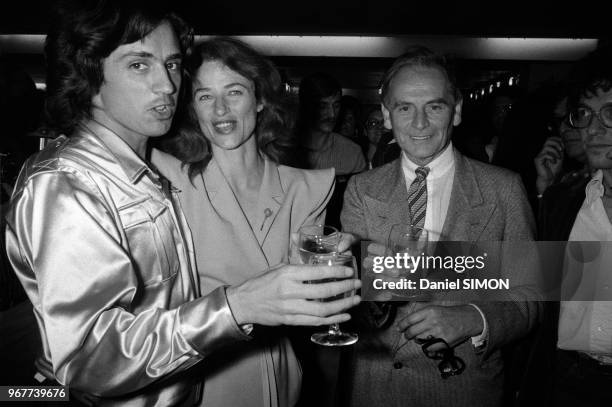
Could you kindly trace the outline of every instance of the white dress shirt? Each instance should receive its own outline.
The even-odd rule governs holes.
[[[440,237],[447,213],[450,201],[454,177],[455,163],[452,143],[449,143],[445,150],[436,158],[426,165],[430,170],[426,179],[427,183],[427,203],[424,227],[429,233],[428,237],[430,241],[436,241],[441,240]],[[419,166],[411,161],[402,151],[402,167],[406,183],[408,189],[416,177],[415,171]]]
[[[560,311],[557,348],[584,352],[604,363],[612,363],[612,249],[612,243],[602,243],[598,256],[591,261],[577,261],[570,253],[566,253],[564,265],[564,275],[580,273],[582,277],[578,285],[571,287],[575,301],[561,301]],[[602,200],[604,189],[602,182],[603,174],[599,169],[586,187],[586,196],[569,236],[569,241],[589,241],[612,242],[612,225],[606,213]],[[564,279],[564,289],[567,285],[571,279]],[[585,301],[585,299],[600,299],[604,301]]]

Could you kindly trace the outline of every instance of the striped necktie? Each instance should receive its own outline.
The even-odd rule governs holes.
[[[416,177],[409,187],[408,194],[408,198],[411,220],[411,225],[418,228],[423,229],[424,227],[427,203],[427,185],[426,178],[429,172],[429,167],[418,167],[415,171]]]

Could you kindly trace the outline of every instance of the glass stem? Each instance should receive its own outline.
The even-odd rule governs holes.
[[[329,325],[328,330],[328,334],[331,335],[337,335],[341,334],[340,328],[338,323],[334,324]]]

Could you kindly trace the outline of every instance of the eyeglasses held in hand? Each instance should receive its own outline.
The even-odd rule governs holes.
[[[459,375],[464,371],[466,364],[460,357],[455,356],[453,348],[451,348],[445,340],[440,338],[431,338],[421,342],[423,352],[429,359],[440,360],[438,368],[443,379],[447,379],[451,376]],[[442,344],[444,348],[436,350],[431,350],[431,347],[438,344]]]
[[[607,128],[612,128],[612,104],[606,104],[597,112],[586,106],[581,106],[571,111],[569,117],[570,126],[580,129],[590,126],[594,116],[597,117],[602,125]]]

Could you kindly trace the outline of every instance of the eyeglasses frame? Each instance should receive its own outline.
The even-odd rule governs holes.
[[[575,113],[577,109],[573,109],[569,114],[568,119],[570,126],[577,129],[583,129],[589,127],[592,123],[593,117],[597,117],[600,123],[606,128],[612,128],[612,124],[608,126],[601,117],[602,110],[607,109],[612,109],[612,104],[608,103],[601,107],[597,112],[591,108],[587,106],[580,106],[580,108],[585,109],[590,112],[589,118],[587,123],[583,126],[577,126],[572,118],[573,114]]]
[[[454,351],[444,339],[432,337],[419,342],[421,345],[422,350],[426,357],[435,360],[440,360],[438,367],[442,378],[444,379],[461,374],[465,369],[466,365],[464,361],[453,353]],[[442,350],[430,351],[427,349],[436,344],[442,344],[446,347]]]

